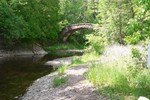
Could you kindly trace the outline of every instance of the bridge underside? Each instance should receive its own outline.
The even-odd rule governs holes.
[[[65,29],[64,27],[60,33],[64,43],[65,42],[66,42],[69,36],[74,32],[81,29],[93,29],[94,27],[94,25],[89,23],[83,23],[79,24],[73,24],[65,27]]]

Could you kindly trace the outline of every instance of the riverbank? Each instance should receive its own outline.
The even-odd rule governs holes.
[[[52,74],[47,75],[41,78],[36,80],[27,90],[27,92],[22,98],[22,100],[107,100],[106,98],[102,98],[96,91],[96,89],[88,80],[87,81],[83,75],[84,72],[86,72],[89,66],[90,65],[78,65],[70,68],[65,71],[65,75],[69,76],[68,77],[68,81],[64,84],[60,86],[56,87],[53,87],[53,80],[54,78],[57,74],[57,72],[56,72]]]
[[[56,75],[57,77],[57,72],[50,74],[38,79],[27,89],[27,93],[22,97],[22,100],[108,100],[108,98],[104,98],[95,90],[97,90],[93,85],[93,84],[88,81],[84,76],[83,74],[89,69],[90,65],[89,62],[88,64],[84,64],[71,67],[70,68],[65,70],[65,75],[69,76],[68,77],[68,81],[64,84],[60,86],[56,87],[53,87],[53,80]],[[124,53],[124,55],[129,55],[128,52],[128,48],[120,46],[114,46],[114,47],[110,47],[105,50],[104,55],[103,55],[99,58],[104,59],[106,59],[107,62],[108,58],[108,55],[110,55],[110,53],[115,55],[115,58],[118,58]],[[66,59],[65,58],[57,59],[50,61],[49,61],[44,64],[49,65],[59,66],[62,61],[67,62],[70,64],[72,62],[70,62],[72,58],[70,57]],[[117,48],[121,52],[118,56]],[[109,58],[113,60],[113,58],[109,57]],[[98,60],[95,62],[99,62]],[[127,52],[124,52],[125,50]],[[109,49],[111,48],[111,50]]]
[[[48,53],[38,44],[35,44],[31,46],[25,46],[21,45],[13,47],[8,47],[1,43],[0,46],[0,57],[7,57],[16,56],[20,56],[35,55],[44,55]]]
[[[108,100],[108,98],[105,98],[100,95],[96,90],[96,88],[86,79],[85,78],[83,74],[88,70],[91,65],[89,63],[87,64],[78,65],[68,68],[70,69],[66,69],[65,74],[66,75],[68,76],[68,81],[64,84],[60,86],[56,87],[53,87],[53,80],[56,75],[57,77],[57,72],[48,75],[41,78],[37,80],[28,88],[27,93],[21,98],[24,100]],[[109,46],[106,48],[104,53],[100,56],[98,60],[89,62],[98,62],[103,61],[106,63],[110,62],[111,61],[116,61],[125,56],[130,56],[131,52],[131,46],[113,45],[114,46]],[[58,63],[62,62],[62,57],[61,59],[57,59],[46,63],[51,65],[53,61]],[[141,47],[137,46],[142,52],[143,48]],[[66,59],[66,61],[70,62],[70,60]]]

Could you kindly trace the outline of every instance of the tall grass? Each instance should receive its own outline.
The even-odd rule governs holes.
[[[140,96],[144,96],[148,98],[150,98],[150,69],[144,68],[139,68],[139,66],[132,63],[131,59],[123,58],[120,59],[115,61],[112,61],[108,63],[104,62],[100,62],[99,64],[96,64],[91,67],[90,68],[85,75],[93,84],[95,84],[101,94],[108,97],[112,100],[126,100],[128,97],[128,100],[138,100],[136,99]]]

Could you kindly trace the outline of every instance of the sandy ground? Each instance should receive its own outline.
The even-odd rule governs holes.
[[[88,67],[88,65],[79,65],[70,68],[65,71],[65,73],[68,77],[68,81],[64,84],[60,86],[56,87],[53,87],[52,84],[53,84],[52,82],[53,78],[58,74],[56,72],[52,74],[45,76],[35,81],[32,86],[30,86],[27,92],[23,97],[22,99],[25,100],[106,100],[106,99],[101,97],[96,91],[96,90],[92,84],[87,80],[85,78],[83,75],[83,73],[87,71]]]

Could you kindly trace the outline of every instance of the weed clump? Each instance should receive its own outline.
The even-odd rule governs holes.
[[[62,66],[58,68],[57,73],[58,71],[58,75],[54,77],[53,81],[53,85],[54,87],[59,86],[67,82],[68,78],[65,74],[65,72],[64,74],[65,70],[69,67],[65,65],[62,65]]]
[[[65,71],[68,67],[67,65],[62,65],[62,66],[58,68],[57,73],[58,71],[58,75],[63,75]]]
[[[61,85],[67,82],[68,78],[67,76],[55,76],[53,80],[53,86],[56,87]]]

